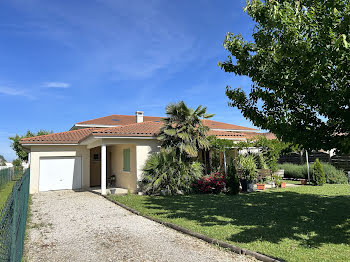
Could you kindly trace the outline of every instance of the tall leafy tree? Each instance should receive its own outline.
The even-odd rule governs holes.
[[[161,146],[166,150],[176,150],[177,156],[181,156],[185,158],[192,158],[198,156],[198,149],[209,149],[210,144],[207,138],[207,133],[210,128],[204,125],[201,120],[210,118],[214,115],[206,112],[207,108],[200,105],[195,109],[190,108],[182,101],[175,104],[169,104],[166,108],[167,117],[162,120],[164,123],[157,138],[161,141]]]
[[[6,160],[3,155],[0,155],[0,166],[5,166],[6,164]]]
[[[12,141],[10,146],[16,153],[16,154],[21,161],[28,161],[28,152],[24,150],[24,149],[20,143],[20,140],[23,138],[27,138],[37,136],[45,135],[53,133],[53,131],[40,130],[36,133],[32,132],[29,130],[28,129],[25,135],[20,135],[16,134],[15,136],[8,138]]]
[[[241,35],[227,34],[224,45],[231,55],[226,62],[218,63],[225,72],[231,72],[237,75],[250,77],[252,81],[251,92],[247,94],[240,88],[232,89],[228,86],[225,93],[231,101],[230,105],[237,108],[258,127],[269,130],[282,140],[302,145],[305,149],[330,149],[335,148],[344,152],[350,152],[350,108],[350,0],[334,0],[330,1],[320,0],[248,0],[245,10],[257,25],[252,33],[253,41],[244,40]]]

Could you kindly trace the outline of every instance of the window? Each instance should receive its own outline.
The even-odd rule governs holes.
[[[124,149],[123,152],[123,171],[130,172],[130,149],[128,148],[129,149]]]
[[[94,153],[93,156],[93,161],[100,161],[100,157],[98,153]]]

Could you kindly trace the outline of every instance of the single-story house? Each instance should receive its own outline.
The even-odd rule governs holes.
[[[102,194],[106,194],[107,186],[127,189],[131,192],[137,192],[137,182],[142,179],[143,168],[149,155],[160,150],[160,146],[157,135],[162,124],[161,117],[144,116],[142,111],[137,111],[135,115],[112,115],[77,123],[68,131],[22,139],[21,144],[29,152],[29,162],[31,170],[30,185],[30,193],[36,193],[42,191],[70,189],[87,189],[100,186]],[[209,135],[214,135],[220,138],[231,139],[237,141],[243,140],[258,135],[258,130],[241,126],[209,120],[203,120],[204,124],[210,127]],[[111,178],[115,178],[112,182]]]

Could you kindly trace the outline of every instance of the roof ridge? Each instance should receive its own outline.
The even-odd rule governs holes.
[[[91,119],[83,121],[78,122],[75,124],[78,124],[90,121],[97,120],[103,118],[107,118],[115,116],[120,116],[135,117],[135,115],[131,115],[117,114],[111,114],[113,115],[104,116]],[[144,115],[144,117],[149,117],[160,118],[162,117],[156,116],[152,116]]]

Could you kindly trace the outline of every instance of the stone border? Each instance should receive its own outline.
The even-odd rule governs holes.
[[[248,255],[254,257],[259,260],[265,262],[283,262],[284,260],[272,257],[253,251],[235,246],[225,242],[200,234],[182,227],[168,222],[166,222],[150,216],[142,214],[138,211],[123,204],[115,200],[108,198],[108,196],[102,195],[96,192],[91,192],[99,195],[103,197],[109,201],[127,210],[136,215],[141,216],[175,230],[202,240],[208,243],[217,245],[222,248],[228,249],[233,252],[243,255]]]

